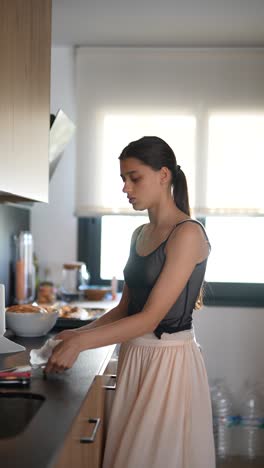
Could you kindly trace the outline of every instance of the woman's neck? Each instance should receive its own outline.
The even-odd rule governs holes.
[[[165,201],[165,202],[161,200],[158,204],[148,209],[148,213],[150,224],[155,228],[160,228],[172,225],[183,219],[188,218],[188,216],[179,209],[174,202],[173,198],[171,197]]]

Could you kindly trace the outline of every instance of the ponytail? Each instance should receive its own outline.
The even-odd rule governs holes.
[[[187,183],[185,175],[180,166],[176,166],[176,168],[173,172],[172,174],[173,194],[174,201],[178,208],[182,211],[189,216],[190,216],[190,212],[189,199]]]

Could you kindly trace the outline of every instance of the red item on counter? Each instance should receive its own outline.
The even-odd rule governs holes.
[[[22,378],[31,378],[31,366],[16,366],[18,367],[9,368],[0,370],[0,379],[5,378],[15,378],[13,379]]]

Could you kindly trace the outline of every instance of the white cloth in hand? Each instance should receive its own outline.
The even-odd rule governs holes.
[[[30,363],[33,368],[39,367],[47,363],[48,360],[51,355],[53,350],[62,340],[58,340],[48,339],[44,345],[39,349],[32,349],[30,352]]]

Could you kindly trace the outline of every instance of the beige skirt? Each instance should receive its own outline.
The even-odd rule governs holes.
[[[215,468],[215,454],[212,423],[212,413],[208,380],[203,358],[199,346],[195,340],[194,331],[190,330],[171,334],[163,333],[160,340],[152,333],[131,340],[121,345],[120,349],[117,374],[117,386],[109,423],[104,455],[103,468]]]

